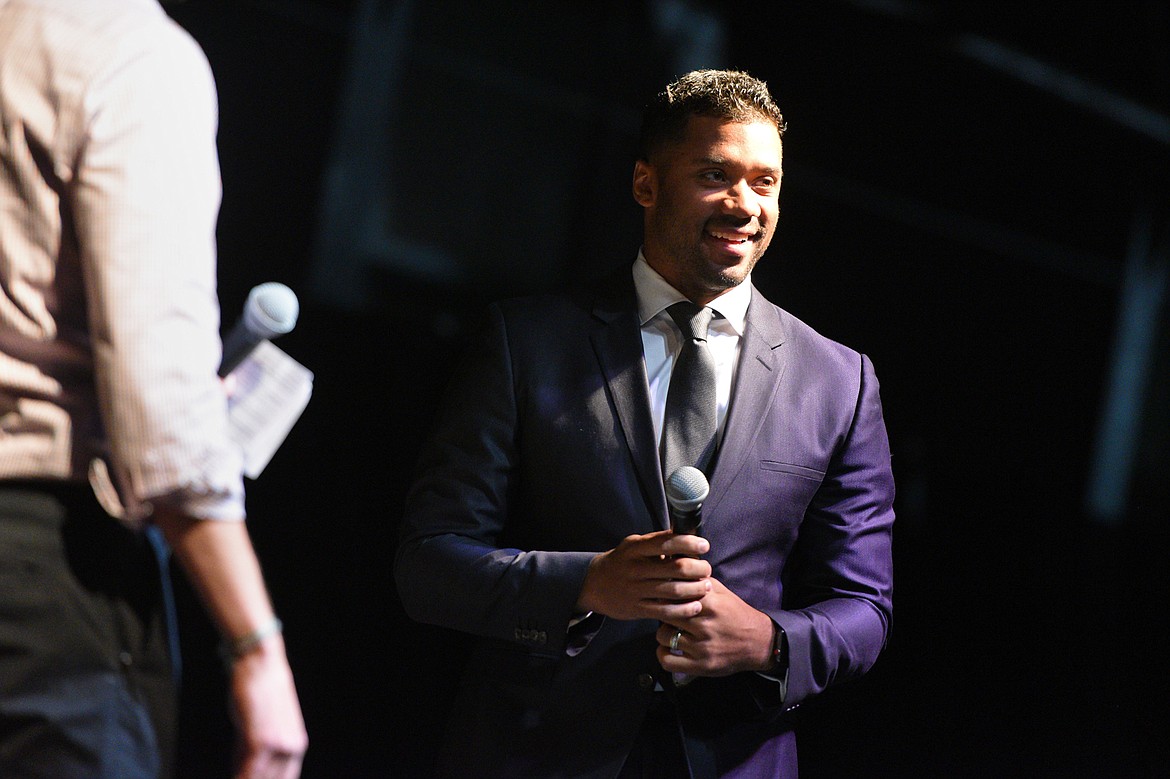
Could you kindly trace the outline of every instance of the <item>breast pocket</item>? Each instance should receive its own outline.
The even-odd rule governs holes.
[[[815,481],[818,483],[825,477],[825,471],[814,468],[788,463],[769,460],[761,460],[760,465],[762,470],[780,473],[784,473]]]
[[[761,481],[766,486],[765,490],[771,499],[784,507],[789,516],[799,521],[819,488],[825,476],[825,471],[816,468],[772,460],[760,460]]]

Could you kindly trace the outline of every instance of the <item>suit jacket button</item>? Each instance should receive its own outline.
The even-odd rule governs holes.
[[[648,673],[642,673],[637,676],[637,683],[640,690],[647,691],[652,691],[655,686],[655,679],[653,675]]]

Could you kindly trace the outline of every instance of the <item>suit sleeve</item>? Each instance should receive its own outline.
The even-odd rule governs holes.
[[[892,618],[892,538],[894,486],[888,440],[879,399],[878,384],[871,362],[862,355],[860,388],[851,427],[832,457],[826,476],[807,510],[794,553],[785,572],[784,610],[771,615],[786,634],[789,664],[784,709],[790,709],[835,683],[862,675],[873,665],[886,642]]]
[[[525,645],[536,651],[563,652],[566,634],[592,553],[539,551],[510,548],[503,543],[509,520],[510,503],[522,465],[517,441],[519,418],[515,372],[511,361],[507,323],[499,305],[490,307],[481,343],[473,348],[456,375],[440,408],[434,431],[421,456],[415,480],[407,498],[395,568],[397,589],[409,616],[419,621]]]

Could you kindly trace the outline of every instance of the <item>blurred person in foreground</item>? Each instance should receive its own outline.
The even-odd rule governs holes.
[[[131,779],[171,774],[177,710],[177,646],[165,564],[172,550],[223,635],[229,660],[232,713],[240,735],[238,776],[296,778],[308,742],[282,635],[245,524],[241,452],[228,438],[225,390],[217,376],[220,352],[214,233],[220,198],[215,84],[203,52],[152,0],[0,0],[0,764],[0,776]]]
[[[671,83],[646,110],[632,192],[644,215],[643,245],[632,265],[598,284],[581,283],[570,293],[505,301],[491,306],[480,338],[453,383],[407,500],[395,571],[400,595],[412,617],[474,635],[437,768],[442,776],[516,777],[795,777],[798,767],[791,711],[810,697],[869,670],[887,641],[892,613],[893,478],[877,382],[869,359],[820,335],[760,295],[750,276],[776,230],[784,121],[765,83],[740,72],[698,70]],[[700,469],[710,481],[698,535],[673,533],[664,484],[679,462],[679,441],[700,429],[708,431],[681,464]],[[677,395],[673,374],[695,378]]]

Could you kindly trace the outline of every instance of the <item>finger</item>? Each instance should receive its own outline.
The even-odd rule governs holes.
[[[698,665],[682,651],[676,654],[671,652],[668,647],[658,646],[656,652],[657,658],[660,665],[667,672],[674,673],[695,674],[699,669]]]
[[[711,585],[707,579],[692,581],[677,579],[657,581],[650,590],[651,599],[658,601],[671,602],[685,602],[697,600],[706,596],[710,590]]]
[[[624,548],[639,549],[645,547],[658,547],[668,539],[673,533],[668,530],[656,531],[647,534],[632,534],[627,536],[618,544],[618,548]],[[641,549],[641,551],[647,554],[652,554],[648,549]]]
[[[679,555],[684,557],[697,556],[707,553],[710,548],[709,542],[701,536],[680,534],[672,534],[662,540],[661,547],[662,554],[669,556]]]
[[[696,600],[680,603],[651,603],[646,606],[646,617],[664,622],[676,622],[691,619],[699,615],[702,610],[702,600]]]
[[[673,557],[668,560],[663,561],[663,566],[667,571],[666,575],[671,579],[696,581],[711,578],[712,568],[709,562],[695,557],[685,556],[687,557]]]
[[[722,582],[712,576],[711,579],[712,587],[712,591],[722,594],[726,594],[738,598],[733,591],[729,590]]]
[[[655,634],[655,638],[659,645],[667,648],[671,648],[672,642],[677,649],[677,643],[681,642],[681,637],[676,641],[675,637],[681,634],[686,637],[687,631],[683,628],[667,622],[662,622],[659,626]]]

